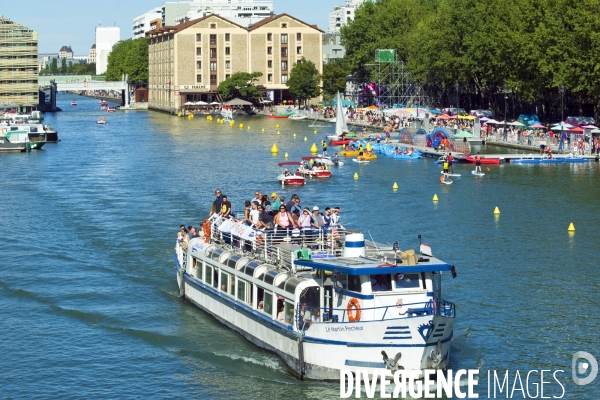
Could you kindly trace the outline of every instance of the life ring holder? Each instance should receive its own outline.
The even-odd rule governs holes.
[[[361,315],[361,309],[359,301],[355,298],[352,298],[348,303],[347,308],[348,318],[350,322],[356,322],[360,321]]]

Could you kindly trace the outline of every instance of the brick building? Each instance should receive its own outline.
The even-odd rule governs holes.
[[[314,25],[310,25],[287,14],[281,14],[263,20],[247,28],[236,24],[218,15],[211,15],[176,26],[166,26],[149,32],[149,108],[172,112],[177,112],[186,101],[210,101],[219,100],[216,91],[218,84],[236,72],[260,72],[264,75],[255,83],[265,87],[266,93],[276,103],[286,100],[292,100],[285,83],[294,64],[303,57],[315,63],[319,72],[322,72],[322,31]]]

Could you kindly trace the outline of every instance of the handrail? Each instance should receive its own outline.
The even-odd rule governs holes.
[[[455,303],[441,299],[433,299],[425,302],[404,303],[400,308],[396,305],[360,308],[360,313],[363,317],[365,312],[375,310],[383,310],[383,316],[371,319],[360,318],[360,322],[367,322],[403,319],[426,315],[455,318]],[[346,318],[349,311],[356,317],[356,312],[351,308],[310,307],[297,304],[295,312],[297,326],[299,330],[306,329],[313,323],[355,323]],[[395,318],[392,311],[403,310]]]

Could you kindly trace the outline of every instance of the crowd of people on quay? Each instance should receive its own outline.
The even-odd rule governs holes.
[[[345,229],[341,223],[341,207],[326,207],[322,213],[318,205],[310,207],[301,205],[301,198],[296,194],[292,194],[290,200],[286,202],[285,196],[278,196],[276,192],[271,193],[270,197],[257,189],[253,198],[244,202],[243,215],[234,215],[231,202],[228,198],[220,189],[215,189],[215,197],[212,205],[210,215],[218,214],[222,219],[233,218],[259,230],[289,230],[322,229],[326,230],[337,229]],[[178,235],[178,240],[186,243],[195,237],[203,237],[203,229],[190,226],[181,225]],[[203,227],[203,221],[199,225]]]

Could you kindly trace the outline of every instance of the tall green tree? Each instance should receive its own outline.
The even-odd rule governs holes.
[[[340,62],[330,62],[323,65],[322,82],[322,91],[326,100],[333,98],[337,92],[344,93],[346,86],[346,79],[348,72]]]
[[[321,94],[321,89],[320,85],[321,79],[321,75],[313,62],[302,57],[302,59],[295,64],[290,72],[290,75],[286,85],[289,89],[291,95],[299,99],[305,99],[305,106],[308,100],[316,97]]]
[[[129,75],[129,81],[148,81],[148,42],[145,37],[133,40],[131,39],[120,42],[114,47],[108,58],[108,64],[106,74],[106,81],[121,81],[123,73]]]
[[[227,79],[220,83],[217,88],[218,93],[226,100],[236,97],[249,101],[255,101],[261,97],[261,91],[255,86],[255,82],[262,76],[262,72],[245,73],[247,72],[238,72],[233,74]]]
[[[61,61],[60,73],[62,74],[66,74],[67,72],[67,65],[66,58],[62,58]]]
[[[51,74],[57,74],[59,70],[58,69],[58,65],[57,58],[52,58],[49,69]]]

